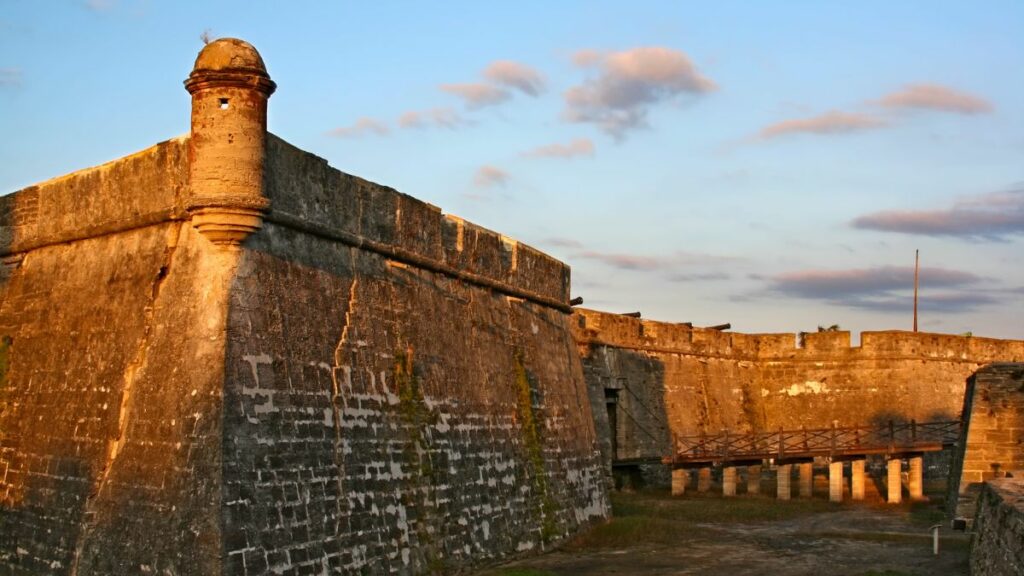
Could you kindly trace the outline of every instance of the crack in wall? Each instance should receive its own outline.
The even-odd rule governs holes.
[[[81,555],[96,523],[94,507],[99,496],[107,483],[112,469],[123,448],[129,422],[131,398],[138,376],[147,363],[150,340],[153,333],[156,303],[169,274],[182,230],[182,223],[173,223],[168,231],[167,240],[162,263],[155,276],[150,289],[149,301],[144,310],[143,331],[140,343],[132,360],[126,365],[123,375],[124,384],[118,416],[116,436],[109,441],[105,460],[93,488],[87,496],[83,509],[83,521],[80,535],[76,544],[69,574],[73,576],[77,576]]]
[[[350,248],[350,255],[352,279],[344,316],[344,322],[339,339],[335,347],[331,369],[332,396],[331,403],[334,433],[333,452],[333,458],[336,470],[336,478],[337,494],[335,499],[336,513],[336,520],[340,523],[342,516],[343,476],[344,458],[342,444],[342,408],[340,404],[344,399],[338,379],[339,371],[343,372],[346,380],[351,389],[351,367],[342,365],[342,354],[349,341],[349,332],[351,325],[351,319],[357,300],[357,295],[359,280],[357,269],[357,253],[355,248]],[[341,531],[336,529],[336,533]]]

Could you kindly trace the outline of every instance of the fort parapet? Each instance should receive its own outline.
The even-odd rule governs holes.
[[[446,573],[549,547],[608,514],[607,495],[581,367],[568,326],[569,267],[525,245],[456,218],[403,193],[348,175],[266,132],[266,105],[274,87],[257,52],[242,40],[222,39],[204,48],[186,85],[193,98],[191,133],[110,163],[30,187],[0,199],[0,538],[0,573],[113,574]]]

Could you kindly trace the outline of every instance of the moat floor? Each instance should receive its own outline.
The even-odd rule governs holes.
[[[672,575],[707,574],[793,576],[819,575],[842,576],[967,575],[969,536],[946,529],[939,502],[887,505],[878,498],[862,503],[830,504],[821,495],[810,501],[796,499],[783,503],[766,496],[743,496],[727,499],[718,496],[689,494],[679,499],[661,493],[613,494],[614,520],[551,553],[480,572],[477,576],[625,575],[630,574]],[[929,527],[943,522],[940,534],[940,556],[933,556]]]

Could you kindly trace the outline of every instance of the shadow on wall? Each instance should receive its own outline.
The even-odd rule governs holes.
[[[616,489],[640,488],[650,485],[665,485],[670,479],[670,471],[660,461],[671,451],[671,435],[665,401],[665,366],[657,357],[639,352],[597,345],[586,346],[581,356],[597,433],[605,466],[611,481]]]

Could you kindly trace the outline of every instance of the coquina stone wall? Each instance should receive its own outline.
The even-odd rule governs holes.
[[[1014,478],[987,481],[979,491],[970,556],[970,576],[1019,576],[1024,574],[1024,479]]]
[[[221,434],[224,338],[219,304],[228,294],[221,255],[208,249],[199,234],[182,222],[187,181],[187,139],[175,139],[106,165],[40,184],[3,198],[0,214],[5,270],[0,297],[0,337],[2,341],[0,389],[0,574],[102,574],[176,571],[185,566],[193,573],[219,573]]]
[[[356,573],[452,571],[488,560],[546,548],[607,513],[602,472],[581,369],[563,312],[529,299],[530,292],[567,302],[568,270],[562,264],[530,248],[442,213],[436,208],[391,190],[335,171],[322,160],[271,137],[269,148],[267,190],[274,207],[263,230],[244,246],[229,311],[225,427],[226,552],[231,566],[246,573],[309,566]],[[442,273],[444,265],[488,279],[524,296],[518,297]],[[363,239],[375,249],[359,249],[353,239]]]
[[[607,389],[618,390],[617,441],[616,460],[657,459],[668,454],[672,435],[712,434],[726,429],[740,433],[769,430],[861,425],[900,421],[957,420],[961,414],[966,378],[986,362],[1024,360],[1024,342],[899,331],[861,333],[861,346],[851,347],[849,332],[806,333],[799,348],[796,334],[746,334],[690,327],[577,308],[572,324],[590,390],[593,414],[607,455],[611,447],[606,401]]]
[[[1004,477],[1008,474],[1024,479],[1024,363],[994,363],[980,369],[968,379],[962,407],[962,417],[965,424],[964,440],[955,450],[947,500],[949,514],[954,518],[961,518],[969,522],[975,517],[975,504],[984,482]]]
[[[398,574],[453,573],[496,560],[546,549],[609,514],[605,483],[580,363],[568,324],[569,267],[537,251],[395,191],[348,175],[264,132],[267,96],[275,89],[256,50],[240,40],[222,39],[204,48],[186,85],[193,96],[192,133],[97,168],[80,171],[0,199],[0,574]]]

